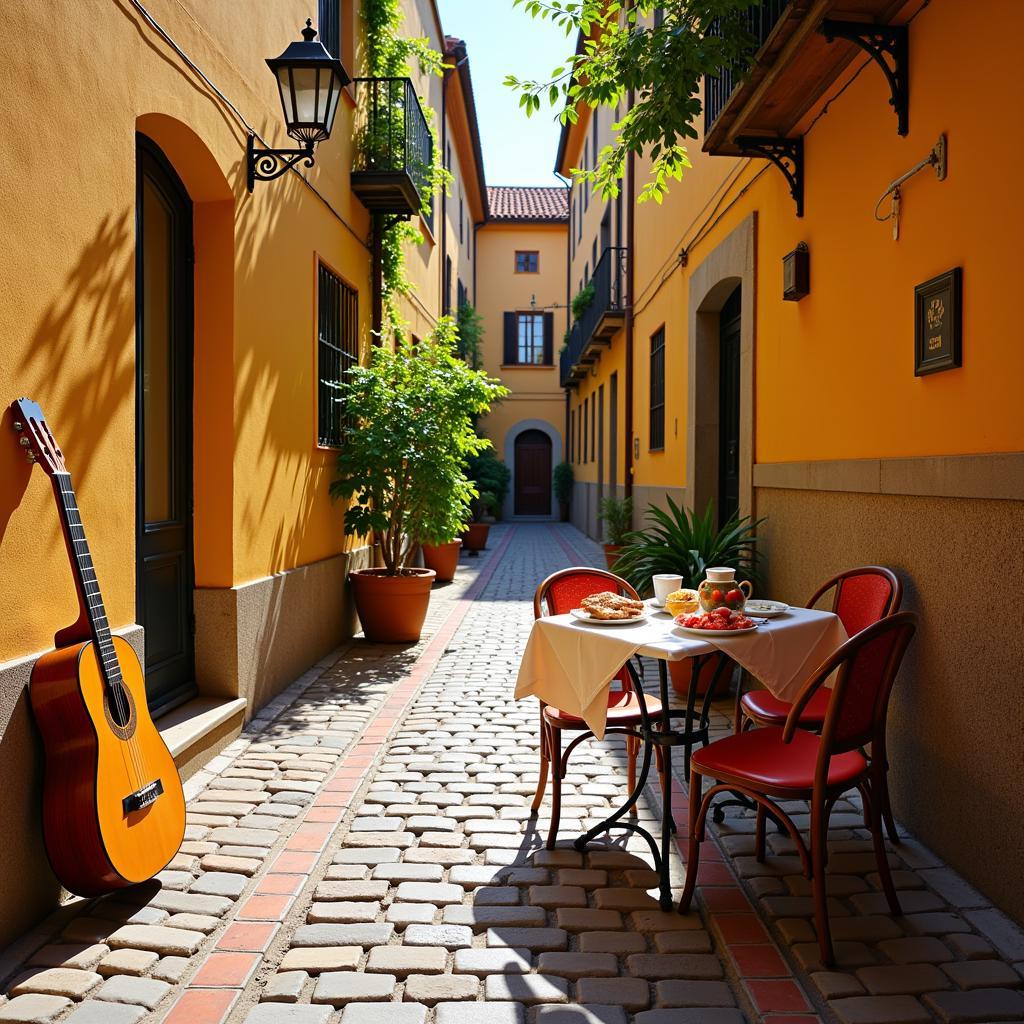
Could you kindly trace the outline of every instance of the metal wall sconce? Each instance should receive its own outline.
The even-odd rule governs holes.
[[[810,260],[808,247],[805,242],[800,242],[795,249],[783,257],[783,300],[788,301],[799,301],[810,293]]]
[[[308,18],[302,31],[303,41],[292,42],[278,58],[267,59],[266,63],[276,77],[288,136],[302,144],[300,149],[256,149],[254,135],[250,134],[247,141],[247,188],[251,194],[256,180],[269,181],[279,177],[301,161],[311,167],[314,163],[314,149],[317,144],[329,138],[337,112],[341,91],[351,80],[340,61],[333,57],[316,37],[317,33]]]

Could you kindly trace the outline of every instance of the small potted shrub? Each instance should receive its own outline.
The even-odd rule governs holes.
[[[495,454],[492,448],[489,447],[469,459],[467,469],[468,475],[479,495],[488,495],[487,508],[481,511],[475,508],[479,518],[499,518],[508,492],[511,479],[511,471]]]
[[[332,497],[348,501],[344,519],[345,535],[374,538],[384,566],[351,571],[350,578],[357,612],[367,640],[382,642],[415,642],[420,636],[436,572],[411,565],[419,543],[443,544],[458,534],[469,517],[470,503],[477,493],[465,472],[466,461],[490,444],[475,434],[472,418],[487,411],[491,401],[506,393],[500,383],[471,368],[456,355],[454,323],[443,317],[434,332],[414,349],[408,341],[401,341],[394,351],[384,346],[373,349],[370,366],[350,368],[337,393],[351,426],[338,455],[338,478],[331,484]]]
[[[603,524],[606,541],[603,546],[608,569],[613,572],[621,549],[632,529],[633,503],[631,498],[618,499],[613,496],[602,499],[599,507],[598,518]]]
[[[759,576],[761,554],[757,548],[757,529],[763,521],[735,515],[719,529],[716,525],[714,506],[710,502],[702,515],[686,510],[667,498],[667,510],[651,506],[646,510],[647,528],[627,534],[616,563],[616,572],[631,583],[642,595],[652,591],[652,575],[666,573],[682,575],[684,588],[695,589],[704,579],[709,565],[735,568],[738,578],[757,583]],[[673,685],[677,693],[685,696],[689,689],[693,662],[688,660],[668,663]],[[709,661],[702,675],[702,695],[726,655],[720,653]],[[727,687],[732,673],[726,667],[719,678]]]
[[[570,516],[570,508],[574,483],[574,472],[570,463],[563,461],[556,466],[553,473],[553,487],[556,499],[559,505],[560,521],[568,523]]]
[[[496,496],[490,492],[482,492],[470,502],[474,520],[468,525],[463,535],[463,544],[466,550],[473,556],[477,556],[480,551],[486,549],[490,526],[490,522],[484,521],[486,517],[492,517],[497,506]]]

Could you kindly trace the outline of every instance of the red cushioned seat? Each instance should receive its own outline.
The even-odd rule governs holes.
[[[641,722],[638,698],[632,690],[610,690],[608,694],[608,703],[607,726],[637,725]],[[544,705],[544,714],[546,718],[564,728],[587,728],[583,719],[550,705]],[[651,718],[660,716],[662,707],[660,700],[650,695],[645,695],[647,709]]]
[[[792,704],[775,697],[768,690],[757,690],[742,694],[741,707],[746,716],[753,719],[759,725],[783,725],[792,709]],[[826,717],[831,690],[821,686],[814,694],[800,715],[799,723],[802,728],[820,730]]]
[[[692,770],[704,776],[726,781],[749,780],[758,788],[810,791],[813,787],[816,762],[821,741],[816,734],[796,729],[790,744],[782,742],[783,730],[774,726],[723,738],[693,753],[691,762]],[[866,759],[856,750],[832,755],[829,767],[828,786],[852,786],[864,773],[867,767]]]

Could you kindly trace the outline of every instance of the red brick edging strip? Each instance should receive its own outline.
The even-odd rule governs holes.
[[[252,894],[239,905],[234,918],[189,983],[163,1019],[163,1024],[223,1024],[255,972],[342,820],[377,757],[415,699],[423,683],[429,678],[474,602],[493,577],[516,533],[515,526],[509,528],[474,582],[454,603],[452,610],[414,662],[404,680],[398,682],[324,784]]]

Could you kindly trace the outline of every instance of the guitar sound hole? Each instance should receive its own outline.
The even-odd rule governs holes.
[[[121,739],[128,740],[134,734],[137,722],[134,703],[131,692],[120,682],[115,684],[104,693],[104,707],[106,719],[112,731]]]

